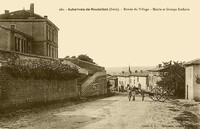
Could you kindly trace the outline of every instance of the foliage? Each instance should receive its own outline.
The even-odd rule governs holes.
[[[194,77],[196,77],[196,83],[199,84],[200,84],[200,78],[198,74]]]
[[[82,54],[78,56],[77,59],[89,62],[95,64],[95,63],[92,58],[91,58],[85,54]]]
[[[69,66],[69,65],[62,64],[62,63],[56,60],[51,61],[49,60],[36,59],[34,60],[22,60],[19,59],[15,60],[11,60],[5,63],[2,64],[4,65],[0,68],[4,70],[5,70],[13,76],[16,77],[28,78],[41,79],[46,79],[50,80],[51,79],[64,80],[68,80],[76,78],[79,76],[79,72],[78,72],[77,68]]]
[[[178,97],[184,97],[185,89],[185,68],[183,67],[183,63],[185,62],[180,62],[170,61],[168,62],[163,62],[164,68],[164,73],[162,77],[161,81],[159,81],[157,82],[158,86],[160,86],[166,89]]]

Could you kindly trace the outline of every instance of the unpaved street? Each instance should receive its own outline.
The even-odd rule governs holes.
[[[198,123],[200,123],[198,117],[192,116],[192,121],[190,120],[184,121],[183,112],[189,111],[193,114],[199,114],[199,104],[192,104],[194,105],[178,102],[164,102],[164,103],[152,101],[151,99],[145,97],[145,101],[141,101],[141,97],[136,97],[136,101],[128,101],[127,96],[122,95],[115,96],[97,100],[83,103],[75,105],[65,107],[61,107],[57,109],[45,111],[38,113],[33,113],[19,118],[15,120],[1,122],[1,128],[8,128],[37,129],[97,129],[138,129],[142,128],[146,129],[155,128],[159,128],[166,129],[170,128],[179,129],[177,128],[184,129],[186,125],[190,125],[190,127],[198,129],[200,127]],[[186,116],[187,118],[191,117],[191,116]],[[196,123],[192,122],[196,120]],[[186,106],[183,105],[186,104]]]

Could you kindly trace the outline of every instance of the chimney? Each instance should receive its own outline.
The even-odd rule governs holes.
[[[9,10],[5,10],[5,14],[9,13]]]
[[[34,4],[32,2],[30,5],[30,14],[32,18],[34,15]]]
[[[48,16],[46,15],[43,17],[46,19],[48,19]]]

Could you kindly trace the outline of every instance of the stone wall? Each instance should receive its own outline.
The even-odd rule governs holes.
[[[87,90],[81,95],[85,97],[91,96],[95,96],[107,94],[107,86],[106,75],[98,77],[93,81],[95,82],[93,82],[89,85]]]
[[[100,72],[105,71],[105,68],[97,65],[93,64],[92,63],[81,60],[71,60],[73,63],[84,69],[88,70],[89,74],[93,74],[97,72]]]
[[[0,102],[1,100],[0,106],[3,107],[17,106],[23,104],[38,102],[46,102],[50,101],[59,100],[69,99],[76,98],[78,97],[77,86],[77,79],[67,81],[53,80],[39,80],[31,79],[15,78],[10,75],[4,71],[0,71]]]
[[[0,48],[1,48],[5,50],[10,50],[10,45],[9,47],[10,43],[9,38],[10,31],[8,31],[0,27]]]

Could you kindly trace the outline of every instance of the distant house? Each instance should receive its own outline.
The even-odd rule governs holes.
[[[157,86],[157,82],[161,80],[162,78],[161,77],[163,76],[163,72],[164,68],[160,65],[159,65],[157,66],[156,67],[156,68],[148,70],[149,72],[148,78],[149,84],[149,88],[152,89],[156,87]]]
[[[148,85],[149,87],[148,82],[148,74],[150,73],[146,72],[144,73],[134,73],[130,74],[130,85],[140,88],[144,90],[149,90],[149,89]]]
[[[132,73],[128,72],[130,73],[123,73],[117,76],[118,78],[118,88],[119,92],[121,89],[122,91],[126,89],[128,85],[130,86],[134,86],[140,88],[144,90],[149,90],[148,79],[148,74],[150,73],[146,72],[140,72]]]
[[[109,81],[111,86],[110,87],[111,92],[112,91],[116,91],[118,87],[118,77],[116,76],[108,76],[107,79]]]
[[[193,99],[197,101],[200,101],[200,59],[196,59],[191,61],[190,61],[185,64],[185,69],[186,79],[185,90],[186,88],[185,93],[185,99],[189,99],[191,100]]]
[[[58,32],[59,28],[45,16],[43,17],[39,15],[34,13],[34,4],[30,4],[30,10],[20,10],[12,12],[7,11],[6,9],[4,14],[0,14],[0,50],[12,51],[14,52],[25,53],[42,56],[53,58],[58,58]]]

